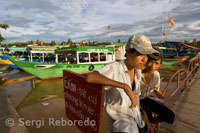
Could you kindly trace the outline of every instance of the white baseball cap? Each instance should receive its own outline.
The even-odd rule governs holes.
[[[147,54],[160,53],[157,51],[152,47],[150,39],[146,36],[141,34],[136,34],[132,36],[131,36],[128,41],[126,46],[126,50],[133,48],[137,50],[135,51],[137,51],[142,54],[146,54],[145,55]]]

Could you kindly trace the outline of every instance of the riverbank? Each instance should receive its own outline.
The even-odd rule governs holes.
[[[29,132],[27,128],[24,126],[19,126],[19,122],[18,121],[20,117],[16,110],[15,109],[10,99],[6,93],[0,88],[0,128],[2,133],[27,133]]]

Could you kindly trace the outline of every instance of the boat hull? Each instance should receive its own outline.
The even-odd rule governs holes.
[[[175,58],[169,59],[171,58],[163,59],[162,64],[165,65],[176,65],[181,63],[185,61],[189,58],[189,56],[185,56],[183,57]]]
[[[9,60],[5,60],[0,58],[0,62],[4,64],[6,64],[13,68],[21,70],[20,69],[20,68],[14,64]]]
[[[50,78],[61,77],[63,76],[63,70],[67,69],[73,72],[80,73],[89,72],[91,70],[95,70],[100,68],[106,64],[54,64],[42,63],[30,62],[20,61],[12,57],[9,57],[10,60],[16,65],[20,68],[28,73],[29,73],[39,78],[44,79]],[[91,69],[92,68],[94,69]]]
[[[177,61],[162,61],[162,64],[165,65],[174,65],[178,63],[182,63],[181,62],[180,60],[175,60]]]

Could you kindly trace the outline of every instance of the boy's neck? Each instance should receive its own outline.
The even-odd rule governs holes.
[[[145,72],[144,75],[146,77],[152,77],[152,76],[154,72]]]

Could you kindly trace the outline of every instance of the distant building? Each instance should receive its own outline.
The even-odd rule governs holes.
[[[37,43],[35,42],[33,42],[33,46],[37,46]]]
[[[87,41],[83,40],[81,41],[80,42],[80,46],[81,46],[87,43],[85,42]]]

